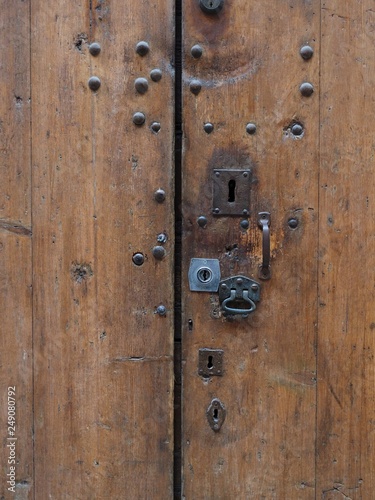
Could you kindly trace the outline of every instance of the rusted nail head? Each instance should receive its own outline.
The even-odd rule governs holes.
[[[153,81],[155,82],[159,82],[161,80],[162,76],[162,71],[160,69],[156,68],[150,72],[150,76]]]
[[[191,92],[195,95],[197,95],[200,93],[201,89],[202,86],[200,81],[198,80],[192,80],[190,84],[190,88]]]
[[[148,88],[148,82],[146,78],[140,77],[135,80],[135,88],[139,94],[144,94],[147,92]]]
[[[194,45],[191,49],[191,55],[195,58],[197,59],[201,57],[203,53],[203,50],[201,46],[199,45]]]
[[[314,51],[312,47],[308,45],[306,45],[301,47],[300,52],[301,57],[305,60],[307,60],[311,59],[314,53]]]
[[[214,129],[214,125],[211,123],[205,123],[204,126],[204,131],[208,134],[210,134]]]
[[[300,90],[301,94],[305,97],[309,97],[313,94],[314,90],[314,88],[312,84],[308,82],[305,82],[300,85]]]
[[[145,122],[145,117],[144,113],[140,112],[135,112],[133,116],[133,123],[138,126],[140,126],[144,124]]]
[[[166,307],[164,305],[160,305],[158,306],[156,311],[159,316],[166,316]]]
[[[101,51],[101,47],[99,43],[95,42],[92,42],[89,47],[89,51],[92,56],[98,56]]]
[[[147,55],[150,49],[150,48],[148,43],[144,41],[140,41],[136,46],[136,50],[137,54],[143,57],[143,56]]]
[[[138,266],[141,266],[144,262],[144,255],[141,253],[135,253],[132,259],[134,264]]]
[[[207,225],[207,218],[204,216],[199,216],[197,220],[198,225],[203,228],[204,227]]]
[[[160,130],[161,126],[159,122],[153,122],[151,125],[151,129],[154,133],[158,133]]]
[[[249,221],[245,219],[240,222],[240,227],[243,229],[248,229],[249,227]]]
[[[99,78],[95,76],[92,76],[88,81],[88,85],[91,90],[94,91],[98,90],[100,87],[101,86],[101,82]]]
[[[160,260],[162,260],[165,256],[166,253],[164,248],[161,246],[155,246],[152,251],[152,253],[155,259]]]
[[[256,132],[257,128],[255,123],[248,123],[246,126],[246,132],[250,135],[254,135]]]
[[[288,220],[288,226],[292,229],[296,229],[298,226],[298,220],[296,218],[292,218]]]
[[[303,125],[300,123],[294,123],[291,128],[291,131],[293,135],[297,136],[301,136],[303,134],[304,128],[303,130]]]
[[[163,203],[165,201],[166,195],[165,191],[162,189],[157,189],[159,190],[155,191],[154,196],[155,200],[159,203]]]

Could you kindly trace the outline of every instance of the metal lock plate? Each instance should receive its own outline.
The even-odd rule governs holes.
[[[247,216],[250,212],[250,198],[251,176],[251,170],[223,169],[215,169],[213,173],[213,215],[238,215]]]
[[[218,432],[222,426],[225,420],[226,416],[226,409],[223,403],[217,398],[214,398],[211,402],[206,412],[208,422],[212,430]]]
[[[198,372],[200,376],[207,378],[213,376],[223,376],[223,361],[224,351],[220,349],[213,349],[203,348],[199,350],[199,361]]]
[[[211,259],[193,258],[190,263],[189,274],[189,285],[191,291],[217,292],[220,280],[220,265],[218,259]]]
[[[256,310],[256,303],[260,301],[260,284],[254,280],[240,275],[238,276],[234,276],[220,282],[219,291],[219,300],[225,315],[241,315],[246,316]]]

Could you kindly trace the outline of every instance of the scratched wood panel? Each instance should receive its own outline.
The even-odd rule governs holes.
[[[228,0],[219,14],[210,17],[202,13],[197,2],[184,2],[184,71],[183,75],[185,148],[183,172],[183,206],[184,226],[183,249],[183,408],[184,494],[187,499],[270,498],[315,498],[315,473],[316,361],[314,351],[316,321],[319,139],[319,45],[319,2],[277,2],[253,2]],[[272,279],[262,283],[262,298],[257,310],[248,319],[225,320],[219,310],[217,294],[190,292],[187,277],[190,259],[194,257],[219,258],[222,278],[241,273],[256,279],[261,258],[261,233],[257,225],[258,211],[270,211],[271,218]],[[214,168],[250,168],[252,172],[250,227],[248,231],[239,229],[242,217],[212,217],[212,174]],[[204,379],[198,375],[198,352],[199,348],[222,348],[224,352],[224,376]],[[206,410],[215,396],[226,406],[226,419],[220,431],[215,433],[208,425]],[[311,97],[302,97],[298,88],[305,81],[313,83],[315,91]],[[306,43],[315,48],[312,60],[304,61],[298,51]],[[304,134],[298,138],[291,133],[291,125],[296,122],[303,124]],[[192,58],[190,48],[198,43],[204,50],[201,59]],[[190,84],[195,78],[201,82],[202,88],[197,96],[190,91]],[[246,124],[253,121],[257,128],[255,136],[246,133]],[[208,221],[206,228],[199,227],[196,220],[205,215]],[[289,218],[296,218],[299,226],[292,230],[288,225]],[[209,135],[202,128],[208,121],[215,126]]]
[[[167,498],[171,496],[172,478],[172,288],[173,200],[171,167],[173,103],[171,62],[173,9],[170,1],[147,3],[109,1],[92,4],[88,2],[62,2],[55,5],[36,0],[32,9],[34,214],[35,376],[36,498]],[[168,234],[165,259],[157,263],[151,254],[159,232]],[[146,95],[137,95],[133,85],[136,76],[148,76],[150,89]],[[142,59],[135,51],[136,43],[145,37],[151,52]],[[138,129],[131,121],[135,111],[146,113],[146,124]],[[88,78],[98,76],[103,84],[96,93],[88,88]],[[162,80],[157,84],[149,79],[149,73],[155,66],[162,69]],[[135,251],[145,254],[145,265],[136,267],[131,260]],[[166,203],[157,204],[153,192],[159,188],[166,190]],[[102,51],[95,59],[87,47],[94,41],[100,43]],[[168,309],[165,318],[156,314],[156,307],[162,304]],[[161,122],[158,135],[150,130],[151,121]]]
[[[31,173],[30,154],[30,98],[29,7],[28,2],[17,1],[8,4],[5,0],[0,2],[2,14],[0,18],[0,44],[3,49],[0,55],[0,82],[1,88],[0,111],[0,315],[1,319],[0,350],[0,399],[1,415],[0,498],[32,498],[33,463],[32,448],[32,309],[31,294],[32,290],[31,251],[31,203],[30,180]],[[15,464],[10,448],[6,446],[13,442],[8,440],[14,429],[7,429],[7,388],[14,385],[16,394],[15,451]],[[7,475],[16,466],[15,489],[8,491],[14,484],[7,482],[14,479]]]
[[[374,333],[375,323],[374,290],[375,266],[374,221],[375,201],[374,160],[375,142],[372,132],[375,113],[375,105],[372,90],[375,84],[374,66],[375,60],[375,15],[372,2],[334,2],[323,2],[322,17],[321,120],[320,228],[318,382],[317,496],[326,500],[340,498],[362,499],[373,498],[375,479],[375,459],[374,436],[375,406]]]

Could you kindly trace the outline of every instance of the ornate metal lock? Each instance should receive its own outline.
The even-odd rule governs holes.
[[[241,275],[237,276],[234,276],[221,281],[219,285],[219,300],[225,316],[236,315],[241,315],[245,318],[256,310],[256,303],[260,301],[260,284],[254,280]]]

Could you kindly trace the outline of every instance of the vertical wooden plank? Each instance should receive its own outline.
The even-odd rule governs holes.
[[[32,334],[31,242],[30,149],[30,46],[29,2],[17,1],[10,3],[4,1],[0,2],[1,15],[0,20],[0,44],[3,49],[0,55],[0,83],[1,89],[0,112],[0,310],[1,324],[0,347],[0,401],[1,415],[0,498],[32,498],[33,465],[32,442]],[[15,387],[15,421],[8,426],[8,387]],[[14,413],[10,410],[9,415],[13,417]],[[13,398],[12,390],[9,394]]]
[[[345,3],[334,1],[322,3],[321,134],[320,215],[320,258],[318,372],[319,387],[318,394],[317,496],[324,499],[345,498],[357,499],[372,498],[375,480],[374,426],[375,419],[374,320],[374,209],[374,195],[375,187],[373,161],[375,144],[372,132],[375,110],[372,88],[375,83],[373,68],[375,63],[374,34],[375,15],[371,1]]]
[[[275,2],[228,1],[220,13],[210,16],[201,12],[198,2],[184,2],[184,116],[185,150],[183,173],[184,255],[183,278],[183,311],[184,491],[186,498],[315,498],[315,492],[315,344],[317,273],[318,154],[319,150],[318,98],[319,54],[315,43],[319,35],[319,2]],[[257,225],[258,211],[271,211],[272,255],[272,279],[262,283],[262,299],[256,312],[246,319],[226,320],[219,311],[217,294],[190,292],[187,277],[190,259],[194,257],[219,258],[223,279],[240,273],[258,280],[258,266],[261,261],[261,233]],[[240,230],[242,217],[213,217],[212,178],[214,168],[250,168],[252,172],[250,230]],[[220,348],[224,350],[224,373],[222,377],[201,378],[198,374],[198,352],[199,348]],[[218,433],[210,430],[205,411],[214,397],[220,398],[227,410],[226,422]],[[309,62],[302,59],[298,50],[306,43],[315,48],[315,55]],[[316,89],[312,97],[303,97],[298,89],[304,81],[311,82]],[[296,121],[304,125],[304,134],[299,137],[292,135],[291,128]],[[189,50],[198,43],[204,51],[200,58],[193,58]],[[196,96],[190,89],[191,81],[201,81],[201,90]],[[246,124],[256,123],[256,135],[246,133]],[[207,216],[207,226],[203,228],[196,223],[199,216]],[[298,219],[298,227],[292,230],[288,225],[289,218]],[[210,121],[215,129],[209,135],[202,127]]]
[[[172,72],[170,67],[173,10],[169,1],[154,3],[106,1],[91,6],[91,2],[64,2],[54,5],[36,0],[33,5],[33,106],[35,259],[35,415],[36,497],[41,498],[56,497],[79,498],[169,498],[172,490],[172,264],[173,225],[172,202]],[[168,234],[165,259],[158,263],[151,254],[158,232]],[[149,77],[149,92],[139,96],[133,87],[136,75]],[[142,59],[135,51],[136,43],[145,36],[150,46],[150,54]],[[137,110],[146,113],[146,125],[140,129],[133,124],[132,117]],[[150,81],[149,72],[156,66],[162,69],[162,81],[158,84]],[[87,81],[92,76],[98,76],[103,84],[97,92],[90,91]],[[88,46],[93,41],[100,43],[103,51],[95,58],[89,53]],[[131,260],[136,251],[145,254],[145,264],[137,268]],[[154,193],[159,187],[167,192],[165,204],[155,202]],[[150,130],[151,121],[160,121],[161,127],[158,135]],[[156,315],[157,306],[164,304],[168,314],[164,317]]]

